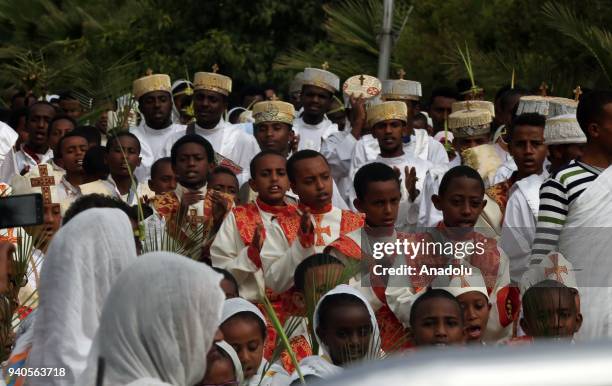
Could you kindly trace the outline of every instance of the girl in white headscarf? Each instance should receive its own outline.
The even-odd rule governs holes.
[[[340,284],[332,290],[326,293],[318,302],[314,312],[313,327],[320,349],[321,356],[312,356],[304,358],[300,363],[300,369],[303,376],[309,376],[326,379],[341,372],[342,368],[358,361],[378,358],[380,350],[380,337],[378,325],[374,312],[366,298],[356,289],[344,284]],[[292,377],[292,381],[299,379],[295,371]]]
[[[220,286],[221,276],[206,265],[176,254],[165,252],[156,252],[143,255],[119,276],[102,311],[99,329],[89,356],[86,371],[76,384],[84,386],[97,385],[95,378],[103,372],[103,385],[160,385],[193,386],[200,383],[205,375],[207,354],[213,343],[220,320],[224,294]],[[104,363],[100,369],[97,362]]]
[[[231,298],[224,301],[221,322],[221,330],[223,333],[225,341],[233,347],[237,354],[241,363],[244,376],[244,380],[243,384],[250,385],[258,385],[268,361],[263,358],[263,352],[267,329],[265,318],[259,309],[250,302],[242,298]]]
[[[57,385],[74,384],[76,378],[85,368],[87,356],[98,327],[103,304],[113,284],[121,271],[136,259],[136,250],[132,228],[128,216],[119,209],[88,209],[75,217],[58,231],[51,243],[41,270],[39,288],[39,304],[32,329],[32,347],[26,366],[32,369],[53,368],[58,370],[48,376],[31,377],[27,381],[27,385]]]

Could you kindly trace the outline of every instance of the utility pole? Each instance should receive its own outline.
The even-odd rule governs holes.
[[[392,31],[393,9],[393,0],[384,0],[383,21],[380,42],[378,69],[378,79],[383,80],[388,79],[390,58],[392,42]]]

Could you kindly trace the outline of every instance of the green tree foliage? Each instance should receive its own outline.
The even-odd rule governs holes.
[[[195,71],[208,71],[216,62],[222,73],[232,75],[236,92],[248,84],[273,83],[283,89],[295,72],[306,66],[319,66],[327,60],[331,69],[344,78],[357,73],[375,74],[377,69],[378,39],[382,16],[382,0],[184,0],[38,0],[0,0],[0,88],[12,85],[34,89],[38,94],[74,86],[99,99],[115,96],[119,90],[129,89],[130,80],[149,69],[169,73],[174,79],[192,77]],[[548,3],[524,0],[396,0],[393,29],[395,35],[391,74],[403,67],[407,78],[421,80],[426,92],[436,85],[451,84],[467,75],[456,45],[469,46],[476,83],[491,96],[499,86],[509,83],[514,68],[518,85],[535,88],[544,80],[553,94],[568,96],[577,83],[586,88],[609,86],[612,68],[610,27],[612,19],[606,0],[558,0]]]

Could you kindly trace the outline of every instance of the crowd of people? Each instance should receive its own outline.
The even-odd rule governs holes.
[[[481,88],[434,88],[428,101],[423,100],[421,83],[406,78],[382,80],[359,74],[343,82],[327,68],[308,68],[296,75],[282,102],[279,90],[248,88],[240,105],[229,110],[233,79],[215,71],[194,73],[193,81],[172,81],[167,74],[149,74],[134,81],[132,93],[104,106],[95,118],[85,118],[86,109],[74,92],[36,97],[27,91],[13,93],[7,123],[0,123],[0,179],[2,195],[42,194],[45,222],[32,227],[1,230],[0,263],[4,267],[26,237],[35,240],[22,281],[9,269],[0,268],[0,290],[23,281],[16,299],[20,313],[2,372],[7,385],[291,385],[334,377],[348,367],[394,355],[410,356],[429,346],[514,346],[552,340],[569,345],[612,336],[611,265],[608,261],[612,179],[612,92],[576,88],[574,99],[546,95],[546,87],[530,91],[513,85],[500,89],[490,103]]]

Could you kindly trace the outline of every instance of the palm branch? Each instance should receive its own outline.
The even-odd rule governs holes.
[[[377,38],[380,32],[383,18],[383,5],[381,1],[375,0],[360,1],[356,0],[346,0],[341,3],[324,5],[323,9],[327,17],[324,27],[329,40],[309,50],[292,50],[279,57],[274,67],[279,69],[302,70],[306,67],[319,67],[321,63],[328,62],[331,71],[344,78],[360,73],[377,73],[379,47]],[[392,29],[393,36],[399,39],[412,9],[404,2],[396,2],[393,18]]]
[[[262,294],[260,298],[273,327],[277,333],[277,338],[273,355],[274,360],[270,360],[266,369],[262,373],[262,377],[259,382],[260,385],[263,380],[263,377],[269,369],[272,363],[279,359],[283,351],[287,352],[293,365],[297,372],[302,383],[305,384],[305,381],[300,369],[297,357],[291,346],[289,337],[301,323],[300,318],[290,318],[287,325],[285,326],[281,323],[270,301],[266,295]]]
[[[573,39],[585,48],[596,60],[604,74],[609,84],[612,85],[612,32],[594,25],[578,17],[574,11],[564,4],[555,2],[547,2],[542,7],[542,11],[547,25],[561,33]]]

